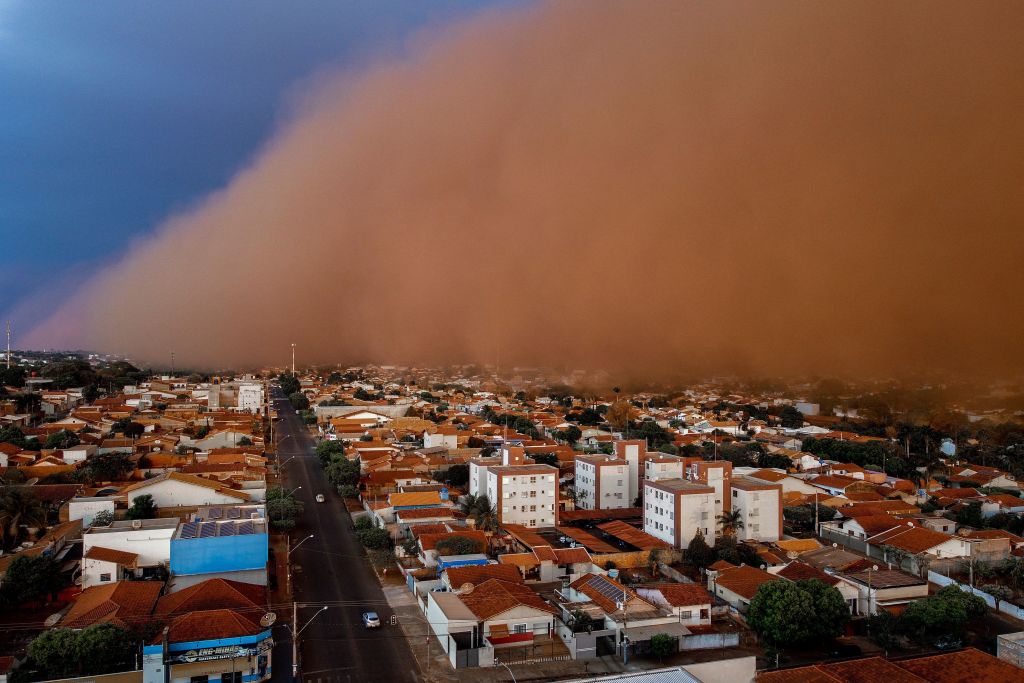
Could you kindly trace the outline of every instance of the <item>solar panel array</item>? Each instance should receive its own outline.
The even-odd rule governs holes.
[[[615,603],[621,602],[623,597],[623,590],[609,581],[604,575],[594,575],[587,583],[596,590],[603,596]]]
[[[179,538],[186,539],[221,537],[240,535],[251,535],[264,532],[264,525],[262,519],[255,520],[208,522],[188,522],[182,525],[181,532]]]
[[[211,520],[218,520],[222,518],[224,513],[223,509],[219,508],[211,508],[209,511],[209,516]]]
[[[236,507],[228,509],[228,519],[241,519],[241,510]]]

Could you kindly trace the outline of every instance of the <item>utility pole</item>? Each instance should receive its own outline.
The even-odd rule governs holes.
[[[7,340],[6,353],[6,366],[9,370],[11,366],[11,324],[9,319],[6,324],[6,336]]]
[[[291,369],[291,373],[293,376],[296,374],[295,359],[295,352],[296,344],[292,342],[291,347],[292,356]]]
[[[175,375],[175,352],[172,350],[170,353],[170,370],[171,378],[173,379]]]

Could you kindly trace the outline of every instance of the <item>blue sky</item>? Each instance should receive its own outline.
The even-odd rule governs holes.
[[[396,52],[411,31],[457,18],[496,1],[440,0],[306,0],[294,2],[259,0],[215,0],[55,2],[48,0],[0,1],[0,316],[11,316],[22,331],[42,317],[91,273],[118,257],[136,237],[153,230],[162,219],[224,184],[270,136],[292,90],[323,68],[355,66],[374,56]]]

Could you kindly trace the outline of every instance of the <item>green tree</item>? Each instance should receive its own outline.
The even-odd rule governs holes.
[[[942,588],[930,597],[918,600],[910,604],[903,613],[900,619],[901,627],[917,642],[933,645],[941,640],[952,638],[961,640],[965,638],[968,622],[985,614],[987,607],[983,599],[959,589],[955,584]]]
[[[60,628],[55,628],[42,633],[28,645],[28,654],[32,663],[37,667],[43,680],[68,678],[77,674],[77,660],[76,656],[78,637],[78,633],[70,629]]]
[[[276,486],[267,490],[265,498],[266,513],[271,522],[272,527],[279,530],[287,530],[295,527],[295,520],[304,508],[303,504],[295,498],[291,492],[280,486]]]
[[[887,651],[893,649],[898,644],[897,637],[900,627],[898,618],[890,612],[884,610],[880,610],[875,614],[868,617],[867,624],[867,630],[870,635],[871,640]]]
[[[130,520],[135,520],[152,519],[156,517],[157,511],[157,506],[151,494],[143,494],[135,498],[132,505],[127,511],[126,518]]]
[[[115,518],[114,513],[107,510],[103,510],[95,515],[92,520],[91,525],[93,527],[105,527],[111,525]]]
[[[74,447],[81,442],[75,433],[65,430],[60,430],[49,435],[46,440],[45,444],[45,448],[50,449],[62,449]]]
[[[582,438],[582,431],[574,425],[570,425],[566,429],[555,432],[555,437],[560,440],[564,441],[573,446]]]
[[[15,606],[34,600],[45,600],[60,590],[64,583],[59,564],[51,557],[42,555],[32,556],[20,555],[11,562],[0,586],[0,596],[5,604]]]
[[[82,393],[83,397],[83,401],[87,404],[92,404],[100,397],[100,390],[96,384],[90,384],[84,388]]]
[[[357,531],[357,535],[360,541],[366,548],[373,549],[382,550],[390,547],[391,541],[390,536],[386,530],[377,527],[373,527],[369,529],[364,529]]]
[[[123,479],[135,468],[128,454],[121,453],[107,453],[95,455],[87,460],[86,466],[80,472],[80,477],[91,482],[104,481],[117,481]]]
[[[127,631],[113,624],[106,623],[90,626],[78,633],[75,651],[83,675],[99,675],[131,670],[135,668],[137,645]]]
[[[0,443],[6,442],[23,449],[29,449],[30,441],[19,427],[13,425],[6,427],[0,428]]]
[[[282,390],[286,395],[290,395],[300,390],[301,386],[297,376],[288,373],[284,373],[278,376],[278,381]]]
[[[439,556],[477,554],[483,552],[483,548],[478,540],[456,534],[445,538],[437,542],[435,546]]]
[[[982,528],[985,524],[980,502],[971,502],[964,506],[957,512],[956,521],[958,526],[967,526],[975,528]]]
[[[238,440],[237,445],[240,446],[252,446],[254,442],[252,439],[247,436],[244,436]]]
[[[47,512],[40,500],[30,491],[25,488],[10,488],[5,491],[0,501],[0,532],[3,532],[3,548],[8,549],[20,543],[24,537],[27,528],[31,527],[40,528],[46,526],[47,520]]]
[[[780,422],[783,427],[789,429],[798,429],[803,426],[804,418],[803,414],[793,406],[785,406],[780,413]]]
[[[41,375],[46,378],[52,379],[54,387],[58,389],[65,389],[73,387],[82,387],[97,383],[98,375],[88,362],[80,358],[74,358],[50,363],[43,367]]]
[[[13,364],[9,369],[5,366],[0,366],[0,386],[4,385],[19,388],[24,386],[27,375],[27,371],[23,368]]]
[[[354,499],[359,497],[359,490],[354,486],[346,484],[347,485],[336,486],[337,493],[344,498]]]
[[[659,633],[653,635],[650,640],[651,653],[658,657],[659,662],[663,660],[665,656],[669,655],[676,651],[678,646],[678,639],[665,633]]]
[[[692,566],[702,569],[714,563],[716,557],[714,549],[708,545],[702,533],[698,532],[690,542],[688,546],[683,553],[684,560]]]
[[[326,466],[331,461],[334,456],[344,455],[345,445],[343,441],[337,440],[336,441],[324,440],[317,444],[315,448],[315,452],[322,465]]]
[[[738,510],[724,511],[717,519],[719,525],[722,530],[723,535],[730,536],[734,536],[736,532],[744,528],[744,522],[742,513]]]
[[[835,588],[817,580],[800,581],[793,583],[781,580],[762,583],[750,603],[746,616],[749,624],[766,643],[778,647],[784,647],[810,641],[816,639],[833,637],[841,633],[842,626],[850,616],[841,594]]]
[[[580,610],[574,610],[570,613],[567,625],[574,633],[583,633],[581,632],[591,633],[597,624],[593,618],[587,613]]]
[[[309,401],[305,394],[297,391],[290,394],[288,398],[294,409],[298,411],[308,409],[310,405]]]

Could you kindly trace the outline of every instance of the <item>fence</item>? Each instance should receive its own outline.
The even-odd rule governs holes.
[[[933,571],[928,571],[928,578],[929,582],[942,586],[955,585],[962,590],[973,594],[983,599],[988,606],[1000,612],[1018,619],[1024,620],[1024,609],[1005,601],[1000,600],[976,587],[962,584],[948,577]]]

